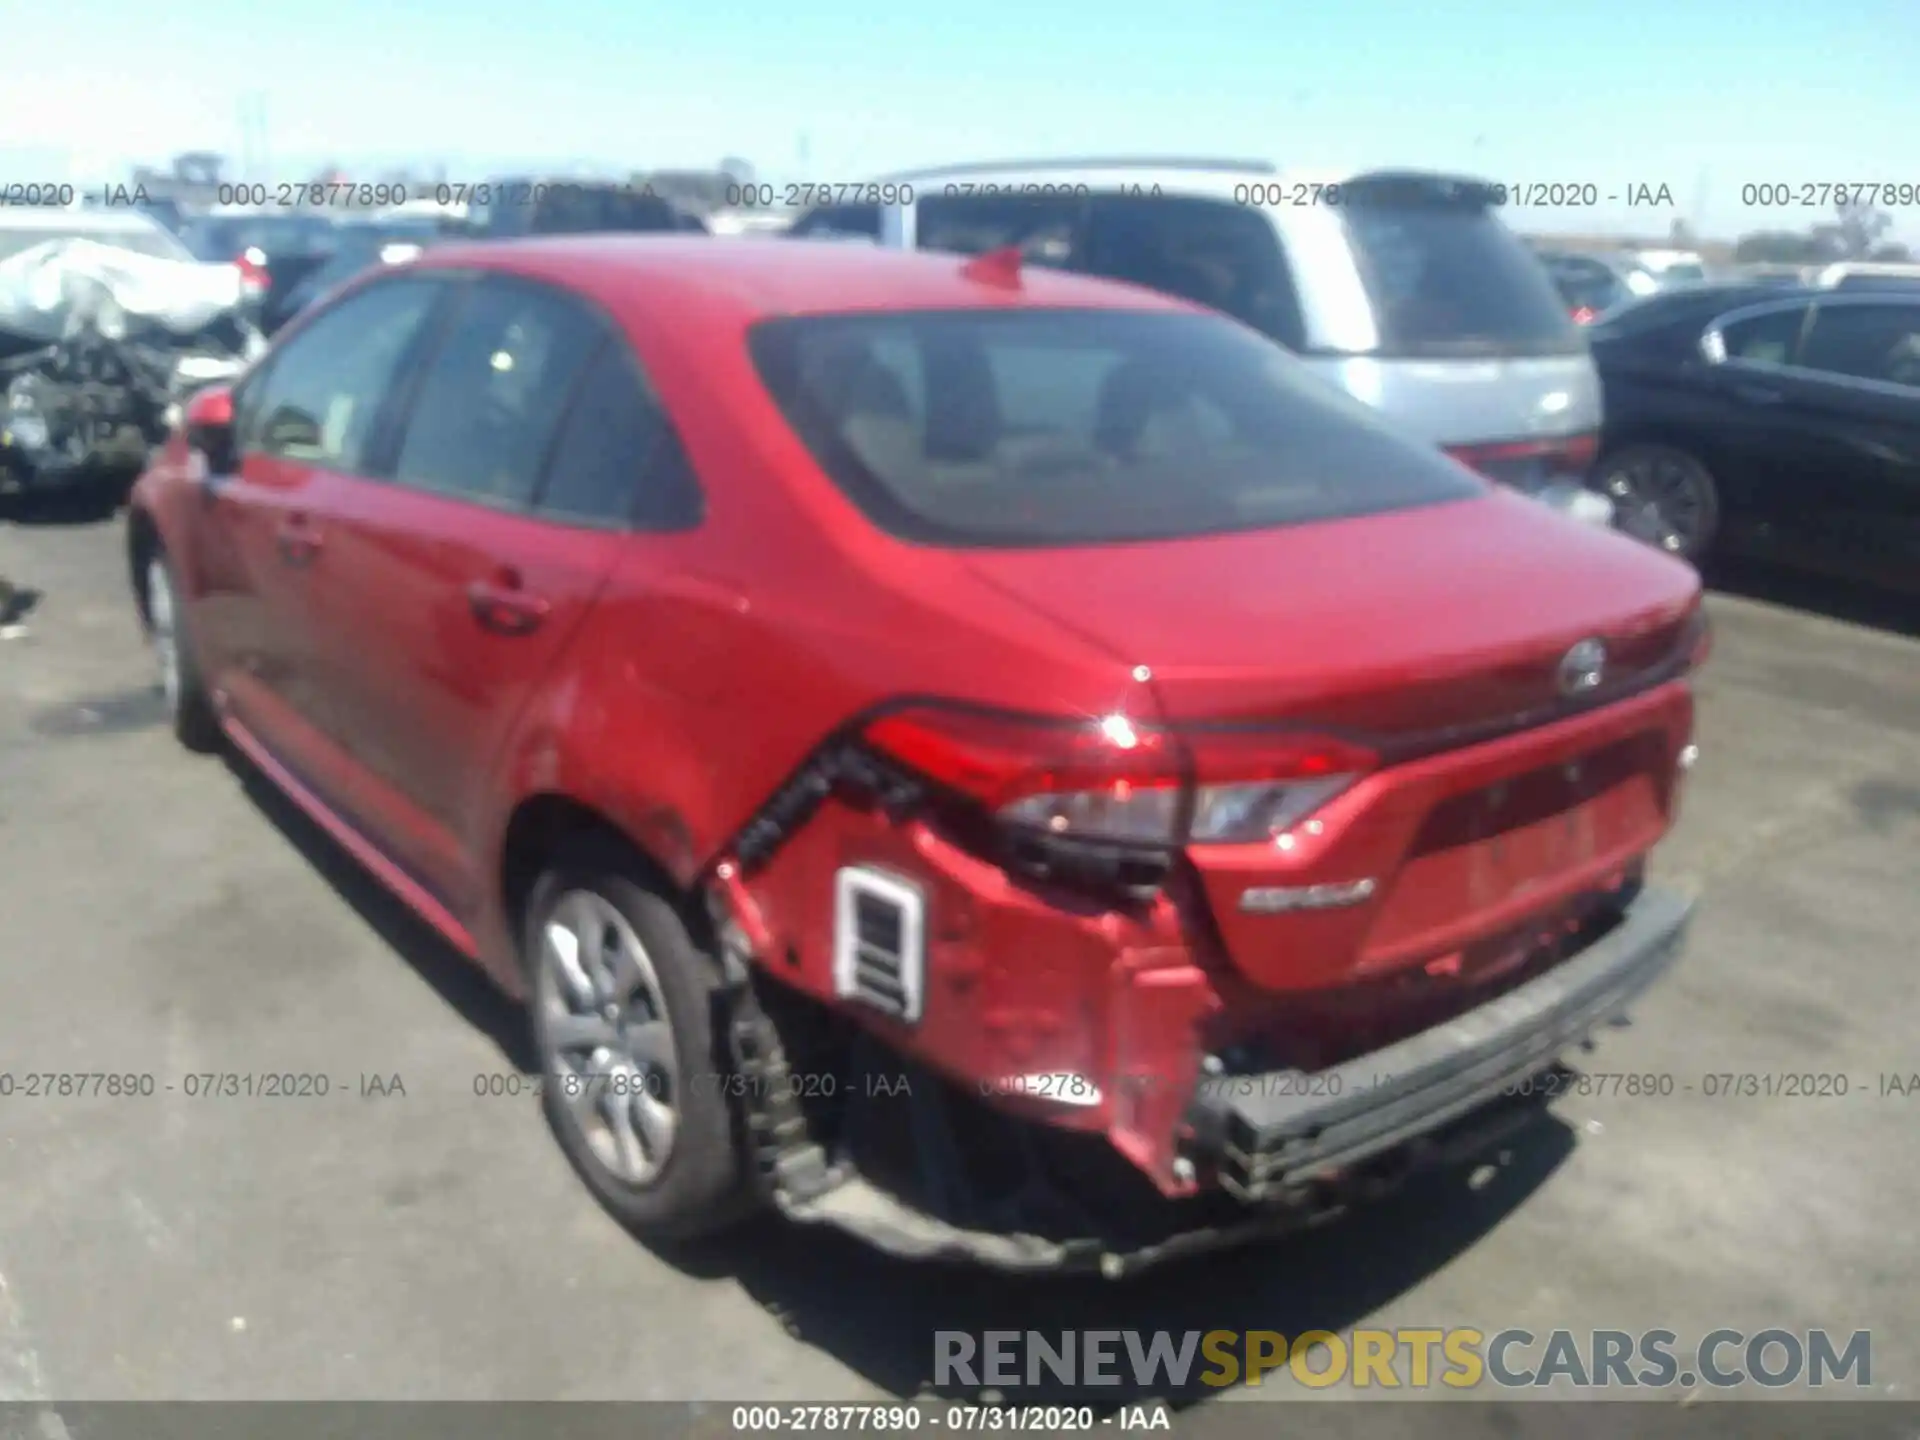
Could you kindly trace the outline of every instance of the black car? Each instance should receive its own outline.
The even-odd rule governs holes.
[[[335,225],[329,216],[315,212],[265,212],[204,215],[187,220],[179,232],[183,242],[198,260],[213,262],[235,262],[253,249],[267,255],[323,252],[331,247]]]
[[[1620,527],[1693,560],[1721,547],[1911,586],[1920,578],[1920,295],[1873,291],[1797,290],[1750,284],[1700,286],[1642,300],[1591,327],[1592,352],[1603,383],[1607,419],[1592,483],[1613,499]]]
[[[431,220],[371,220],[336,223],[330,236],[331,248],[311,259],[270,266],[270,284],[261,309],[261,329],[270,336],[322,296],[367,268],[404,258],[444,238],[442,226]]]

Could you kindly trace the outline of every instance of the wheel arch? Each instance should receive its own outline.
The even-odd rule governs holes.
[[[695,902],[695,876],[685,864],[672,865],[657,845],[646,844],[628,826],[599,806],[563,790],[540,790],[521,797],[509,813],[498,849],[495,871],[496,894],[510,934],[517,938],[525,919],[525,906],[539,877],[561,853],[601,846],[633,869],[634,876],[677,906],[690,927],[705,925],[704,908]]]

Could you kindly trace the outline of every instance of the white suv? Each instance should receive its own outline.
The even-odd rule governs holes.
[[[1498,219],[1503,187],[1471,179],[1410,171],[1343,174],[1282,171],[1266,163],[1211,160],[1082,159],[955,166],[901,173],[855,188],[855,201],[811,209],[788,232],[795,237],[866,237],[884,246],[975,253],[1017,244],[1029,263],[1056,266],[1173,293],[1228,313],[1298,353],[1310,366],[1419,437],[1443,447],[1492,478],[1561,502],[1584,518],[1604,523],[1605,501],[1577,489],[1594,456],[1601,419],[1600,387],[1584,339],[1534,254]]]

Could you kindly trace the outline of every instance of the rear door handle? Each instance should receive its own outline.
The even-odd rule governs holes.
[[[1733,388],[1734,396],[1747,403],[1757,405],[1772,405],[1780,403],[1784,397],[1781,391],[1769,387],[1750,384],[1736,384]]]
[[[276,532],[276,545],[284,562],[297,568],[310,564],[322,546],[322,537],[304,514],[294,514],[283,521]]]
[[[546,598],[524,591],[517,575],[510,574],[497,581],[475,581],[467,587],[470,607],[477,622],[484,628],[495,633],[512,636],[529,634],[538,629],[548,616],[551,607]]]

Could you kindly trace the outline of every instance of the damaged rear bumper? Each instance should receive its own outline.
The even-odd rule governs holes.
[[[1648,890],[1637,896],[1616,925],[1568,960],[1490,1002],[1400,1042],[1319,1073],[1212,1077],[1203,1082],[1191,1113],[1198,1155],[1214,1164],[1225,1188],[1246,1202],[1337,1177],[1346,1169],[1507,1094],[1600,1026],[1624,1016],[1625,1007],[1674,963],[1691,917],[1692,902],[1671,892]]]
[[[950,1220],[844,1168],[826,1185],[772,1195],[778,1208],[795,1222],[831,1225],[902,1257],[965,1262],[1011,1271],[1095,1270],[1113,1279],[1173,1259],[1323,1223],[1389,1191],[1416,1172],[1473,1158],[1542,1117],[1546,1089],[1524,1083],[1557,1067],[1560,1055],[1615,1019],[1676,960],[1691,918],[1692,902],[1670,892],[1643,890],[1611,928],[1565,962],[1477,1007],[1401,1042],[1307,1077],[1298,1072],[1202,1078],[1191,1101],[1183,1154],[1218,1182],[1192,1198],[1168,1201],[1151,1234],[1040,1234],[1020,1226],[967,1224]]]

